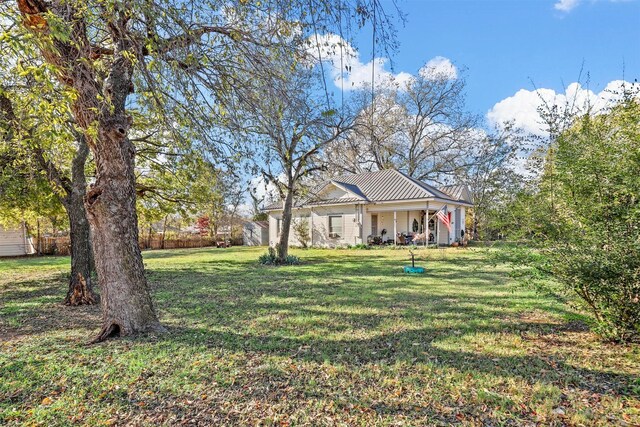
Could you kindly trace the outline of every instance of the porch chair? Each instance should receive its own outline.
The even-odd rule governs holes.
[[[426,233],[417,233],[413,235],[412,243],[417,244],[424,244],[426,237]]]

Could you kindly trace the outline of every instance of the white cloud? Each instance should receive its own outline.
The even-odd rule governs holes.
[[[574,9],[580,4],[584,2],[584,0],[558,0],[554,5],[554,9],[564,13],[568,13]],[[617,3],[622,2],[628,0],[608,0],[609,3]],[[591,0],[592,4],[599,0]]]
[[[315,37],[310,38],[308,52],[316,61],[320,60],[331,68],[329,73],[336,87],[340,88],[344,87],[345,91],[371,86],[372,78],[372,72],[375,79],[375,88],[387,87],[392,84],[396,84],[402,87],[413,78],[412,74],[405,72],[394,73],[385,69],[388,62],[387,58],[378,57],[365,63],[361,60],[359,52],[337,34],[319,35],[317,45]],[[426,63],[419,72],[439,77],[445,75],[453,79],[457,78],[457,69],[448,58],[437,56]],[[318,44],[320,48],[318,53]]]
[[[573,9],[579,4],[580,0],[559,0],[558,2],[554,4],[554,9],[558,10],[562,12],[569,12]]]
[[[597,93],[577,83],[570,84],[564,93],[558,93],[551,89],[537,89],[532,91],[523,89],[495,104],[487,113],[487,118],[490,124],[498,126],[506,122],[513,122],[516,127],[532,134],[543,136],[546,132],[538,111],[539,107],[550,108],[555,106],[559,113],[569,110],[577,113],[586,111],[589,107],[598,112],[604,110],[620,99],[623,84],[628,88],[639,83],[631,83],[620,80],[613,80],[601,92]]]
[[[436,78],[445,77],[451,80],[458,78],[458,73],[457,69],[449,59],[445,57],[440,56],[436,56],[427,62],[419,71],[420,75],[426,78]]]

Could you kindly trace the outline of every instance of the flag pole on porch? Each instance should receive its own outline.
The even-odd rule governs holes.
[[[429,228],[428,229],[429,222],[431,218],[437,217],[438,213],[447,207],[447,205],[444,205],[433,214],[435,215],[430,216],[427,209],[426,217],[427,219],[425,226],[425,240],[428,241],[427,231]],[[437,221],[436,224],[436,232],[435,243],[436,247],[438,247],[439,233],[439,222],[441,221]],[[428,205],[427,203],[427,207],[428,209]]]

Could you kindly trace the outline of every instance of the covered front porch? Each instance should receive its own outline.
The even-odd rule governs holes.
[[[379,204],[366,207],[363,217],[363,227],[364,241],[369,244],[386,244],[401,245],[414,244],[419,246],[436,245],[449,245],[456,241],[462,241],[464,234],[464,206],[446,204],[446,214],[451,224],[451,231],[437,218],[436,213],[444,208],[445,203],[426,203],[422,206],[395,204]]]

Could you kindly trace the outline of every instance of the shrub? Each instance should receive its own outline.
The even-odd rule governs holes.
[[[534,288],[537,292],[547,295],[552,295],[591,314],[595,332],[609,340],[617,342],[639,341],[640,337],[640,251],[640,245],[623,236],[619,236],[608,244],[602,244],[601,240],[584,235],[580,240],[564,245],[538,248],[528,247],[504,247],[495,254],[496,259],[501,262],[509,262],[513,268],[510,275],[520,283]]]
[[[357,244],[355,245],[348,245],[347,248],[349,249],[364,250],[368,250],[372,249],[371,245],[363,244]]]
[[[640,150],[637,142],[640,137],[640,105],[632,96],[606,114],[594,115],[588,113],[577,119],[552,142],[545,155],[542,173],[529,197],[534,203],[534,209],[524,211],[529,235],[533,235],[540,249],[516,255],[514,271],[530,282],[543,283],[551,278],[584,309],[592,315],[596,332],[611,340],[623,342],[640,340],[640,197]]]
[[[285,259],[283,263],[278,260],[276,249],[270,246],[267,253],[263,254],[258,258],[258,262],[263,265],[297,265],[301,263],[299,257],[292,255],[288,255]]]
[[[309,223],[307,218],[301,218],[292,222],[292,228],[294,233],[302,248],[308,248],[310,241],[310,232]]]
[[[559,281],[578,295],[583,306],[594,315],[596,323],[596,332],[614,341],[636,341],[640,339],[640,243],[635,236],[621,234],[604,244],[599,238],[586,238],[567,246],[554,248],[548,253],[552,263],[552,270]]]

